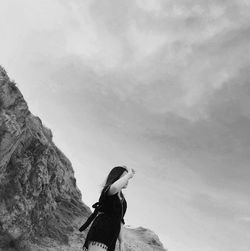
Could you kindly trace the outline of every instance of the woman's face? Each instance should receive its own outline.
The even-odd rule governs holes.
[[[122,177],[127,174],[127,170],[126,172],[125,170],[121,176]],[[127,180],[127,182],[124,186],[123,188],[127,188],[128,182]]]

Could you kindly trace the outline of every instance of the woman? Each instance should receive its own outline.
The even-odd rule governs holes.
[[[83,248],[84,251],[114,251],[117,239],[119,240],[120,246],[120,251],[124,251],[123,233],[124,217],[127,207],[127,203],[121,190],[127,188],[128,180],[132,178],[135,173],[134,169],[123,166],[117,166],[112,169],[107,177],[106,182],[101,192],[100,196],[99,201],[102,201],[102,205],[99,211],[100,212],[94,220],[92,224],[86,237],[85,242]]]

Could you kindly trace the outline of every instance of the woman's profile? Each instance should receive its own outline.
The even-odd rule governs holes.
[[[87,234],[83,248],[84,251],[101,251],[105,250],[110,251],[114,251],[116,244],[118,238],[120,246],[120,251],[124,251],[123,228],[124,223],[125,225],[124,217],[127,207],[127,203],[125,198],[121,190],[127,188],[128,183],[129,179],[131,179],[135,173],[134,169],[123,166],[115,166],[110,172],[107,177],[105,184],[103,188],[99,199],[102,203],[100,209],[98,209],[98,214],[94,220]]]

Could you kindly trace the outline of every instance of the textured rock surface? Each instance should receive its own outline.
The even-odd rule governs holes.
[[[71,163],[67,158],[53,142],[52,132],[42,122],[38,117],[31,114],[25,101],[21,93],[14,82],[9,79],[4,69],[0,66],[0,250],[40,251],[65,250],[71,251],[81,250],[82,245],[86,235],[87,230],[82,233],[78,231],[79,226],[87,219],[91,212],[90,208],[82,202],[82,197],[80,192],[76,185],[76,181]],[[127,250],[164,250],[162,245],[157,236],[149,230],[142,228],[133,229],[128,227],[125,232]]]

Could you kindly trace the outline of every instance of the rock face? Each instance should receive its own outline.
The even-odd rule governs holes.
[[[19,90],[14,82],[9,79],[4,69],[0,65],[0,250],[13,251],[50,251],[55,250],[80,251],[89,228],[81,234],[78,229],[91,213],[90,208],[82,202],[82,197],[80,192],[76,185],[76,180],[74,176],[74,171],[70,162],[67,158],[53,142],[52,132],[42,122],[39,117],[35,116],[29,111],[28,106]],[[126,250],[165,250],[158,238],[152,231],[141,228],[126,228]]]

